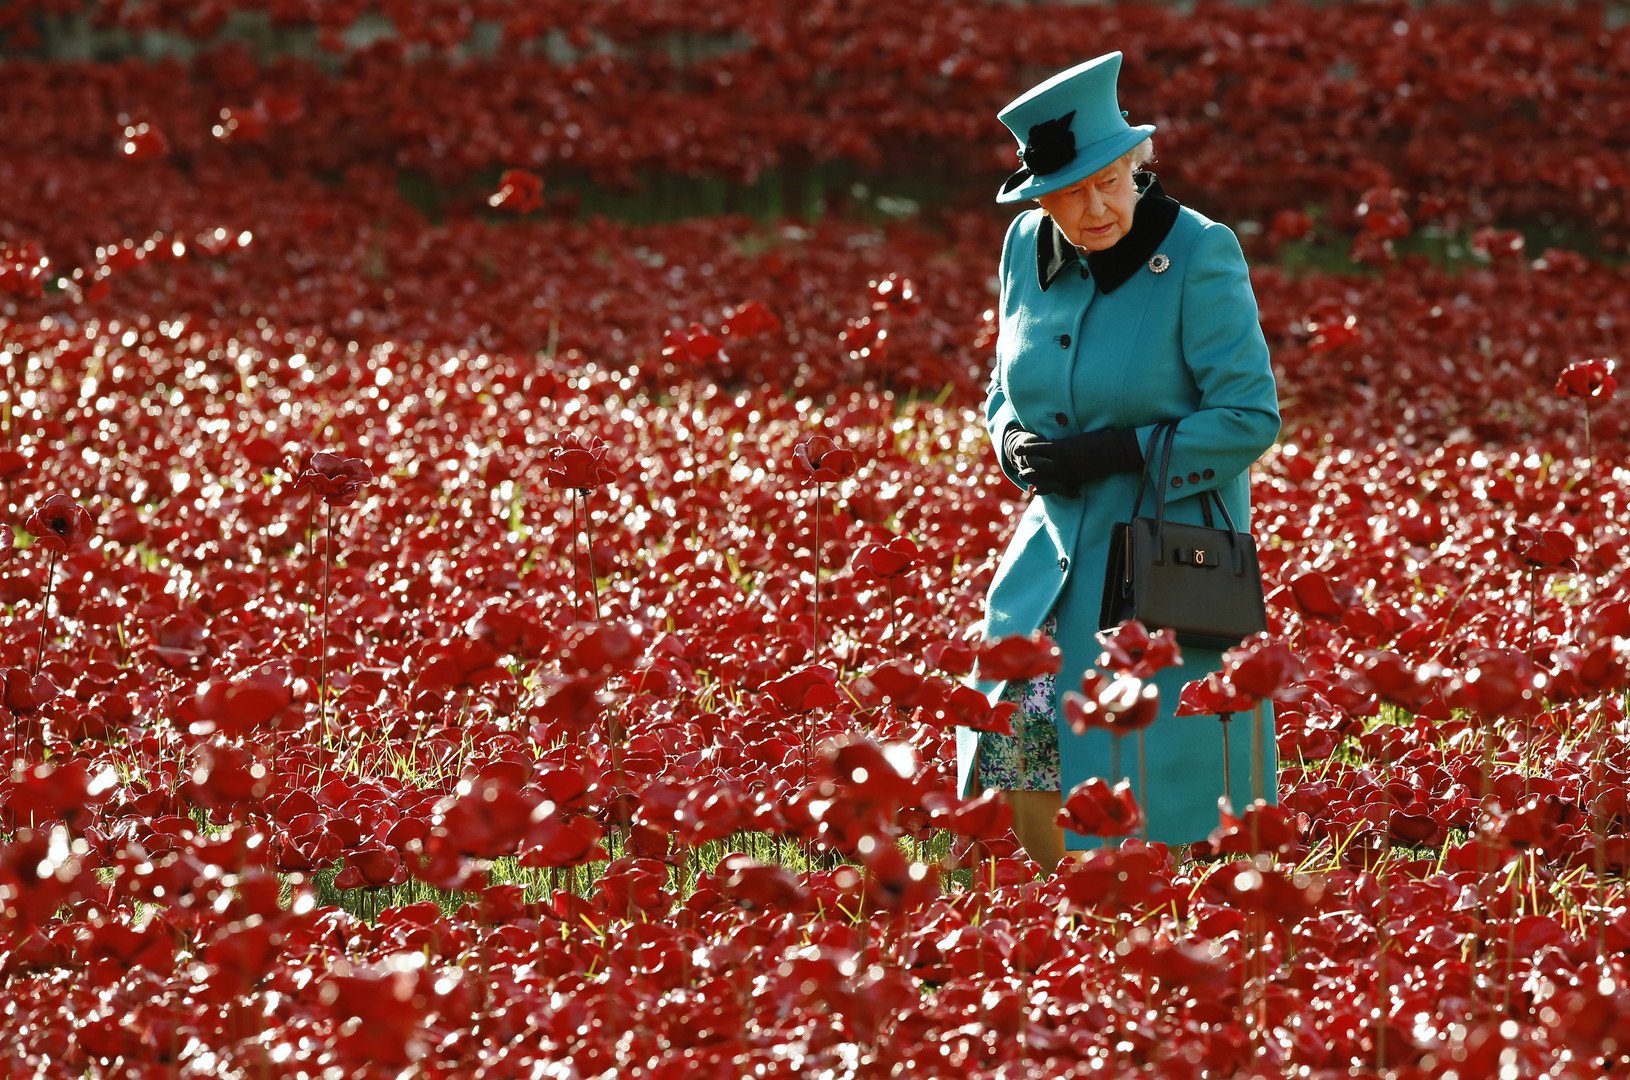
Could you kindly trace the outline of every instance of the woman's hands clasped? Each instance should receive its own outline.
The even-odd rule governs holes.
[[[1143,466],[1143,456],[1133,429],[1123,428],[1096,429],[1056,439],[1046,439],[1026,429],[1013,427],[1004,436],[1003,451],[1017,478],[1036,495],[1058,495],[1077,497],[1083,484],[1122,472],[1138,472]]]

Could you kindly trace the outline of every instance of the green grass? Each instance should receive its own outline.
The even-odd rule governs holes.
[[[713,872],[724,857],[735,852],[800,875],[853,862],[830,856],[799,841],[762,832],[739,832],[725,839],[701,844],[668,870],[667,892],[682,903],[693,893],[702,875]],[[385,910],[431,900],[449,915],[478,897],[473,893],[442,890],[410,877],[404,884],[376,888],[340,889],[333,884],[342,864],[338,862],[314,872],[283,874],[282,900],[290,905],[298,889],[309,889],[318,905],[337,907],[364,921],[374,922]],[[528,903],[547,902],[558,889],[585,898],[592,896],[611,862],[602,860],[565,868],[526,868],[512,856],[491,861],[486,870],[493,885],[521,885]],[[953,834],[939,829],[926,842],[900,841],[901,850],[909,857],[932,864],[943,864],[951,849]],[[972,887],[971,870],[964,868],[949,872],[941,882],[947,891]],[[612,860],[625,855],[623,835],[615,830],[604,841]]]

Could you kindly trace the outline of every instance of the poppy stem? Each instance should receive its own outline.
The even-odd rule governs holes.
[[[1231,774],[1229,724],[1233,714],[1227,712],[1218,714],[1222,733],[1223,755],[1223,782],[1225,798],[1232,810],[1233,806],[1231,792]]]
[[[1265,752],[1263,727],[1265,722],[1262,702],[1259,698],[1253,705],[1252,744],[1252,795],[1253,801],[1264,798],[1264,756]]]
[[[1255,1022],[1255,1006],[1249,994],[1255,971],[1255,963],[1259,930],[1257,924],[1259,916],[1252,914],[1246,916],[1246,922],[1241,932],[1241,956],[1239,966],[1239,989],[1238,1010],[1254,1057],[1259,1050]]]
[[[620,746],[625,733],[625,728],[617,722],[608,708],[604,714],[604,735],[613,772],[621,775]]]
[[[1121,744],[1123,735],[1119,730],[1112,733],[1110,777],[1112,784],[1117,783],[1122,779],[1121,772]]]
[[[308,651],[314,636],[313,620],[316,603],[314,597],[317,587],[314,562],[315,550],[315,509],[317,496],[314,492],[308,505],[308,520],[306,532],[308,563],[308,586],[306,609],[306,640]]]
[[[1523,742],[1520,754],[1522,763],[1524,795],[1530,794],[1531,788],[1533,757],[1532,710],[1524,708],[1523,721]],[[1527,655],[1532,658],[1535,652],[1537,636],[1538,594],[1536,568],[1530,564],[1528,571],[1529,598]]]
[[[600,622],[601,614],[596,574],[594,570],[592,524],[589,509],[584,501],[583,508],[583,526],[588,576],[593,604],[595,621]],[[578,489],[577,493],[579,500],[584,500],[584,489]]]
[[[1586,457],[1586,481],[1580,493],[1587,535],[1587,550],[1584,576],[1586,589],[1595,584],[1594,574],[1597,563],[1597,551],[1593,501],[1595,465],[1591,429],[1591,414],[1588,399],[1584,404],[1584,437]]]
[[[1590,807],[1590,821],[1593,838],[1593,867],[1595,878],[1593,888],[1596,898],[1595,927],[1598,958],[1605,958],[1605,932],[1607,923],[1606,866],[1606,848],[1607,816],[1601,804],[1602,795],[1598,795]],[[1593,738],[1591,767],[1588,774],[1593,780],[1601,775],[1600,761],[1601,747],[1605,740]]]
[[[1536,567],[1530,564],[1527,569],[1529,601],[1528,610],[1527,643],[1528,654],[1532,658],[1536,646],[1537,634],[1538,603],[1539,599],[1537,583]]]
[[[324,741],[328,741],[330,735],[327,714],[327,696],[326,675],[327,671],[330,573],[332,554],[332,505],[325,501],[324,548],[321,621],[321,640],[319,654],[320,677],[319,692],[319,709]]]
[[[51,549],[48,553],[48,559],[45,590],[42,607],[40,635],[32,674],[37,676],[41,667],[46,646],[50,606],[54,583],[54,570],[56,551]]]
[[[1391,838],[1390,829],[1381,833],[1381,846],[1380,857],[1376,865],[1376,875],[1380,909],[1377,920],[1376,1005],[1376,1031],[1375,1035],[1376,1055],[1375,1067],[1378,1075],[1385,1072],[1387,1024],[1390,1013],[1390,992],[1387,980],[1386,959],[1390,941],[1387,923],[1390,909],[1387,869]]]
[[[821,564],[820,525],[821,507],[823,500],[823,485],[817,483],[814,511],[814,527],[813,556],[814,570],[812,584],[812,660],[818,659],[820,651],[819,591],[819,575]]]
[[[1258,914],[1252,917],[1252,926],[1245,963],[1248,986],[1252,988],[1248,1001],[1248,1019],[1247,1030],[1253,1061],[1263,1056],[1266,1034],[1266,974],[1267,962],[1265,944],[1269,924],[1266,915]],[[1253,855],[1251,861],[1259,870],[1263,869],[1261,855]]]
[[[1151,804],[1147,788],[1146,761],[1146,745],[1145,728],[1140,727],[1137,732],[1137,752],[1139,776],[1139,793],[1143,811],[1141,815],[1140,837],[1144,842],[1148,842],[1148,812]]]
[[[571,554],[570,558],[572,582],[570,592],[573,605],[574,624],[581,621],[578,582],[579,567],[578,558],[579,532],[576,495],[568,499],[568,505],[571,516]]]
[[[1503,958],[1495,956],[1494,961],[1501,973],[1501,1012],[1512,1012],[1512,987],[1516,966],[1516,929],[1521,913],[1520,895],[1527,875],[1525,865],[1531,866],[1535,854],[1531,848],[1527,853],[1519,853],[1512,871],[1507,880],[1507,893],[1512,896],[1506,916],[1505,948]]]
[[[1476,722],[1482,747],[1479,781],[1478,814],[1471,829],[1477,845],[1477,866],[1480,891],[1486,888],[1490,870],[1488,863],[1489,846],[1487,838],[1481,831],[1482,818],[1488,811],[1488,805],[1492,790],[1492,775],[1496,757],[1491,724],[1478,712]],[[1476,975],[1492,952],[1487,943],[1488,923],[1485,903],[1477,905],[1472,913],[1474,954],[1472,969],[1472,1001],[1474,1008],[1482,1005],[1482,983]]]

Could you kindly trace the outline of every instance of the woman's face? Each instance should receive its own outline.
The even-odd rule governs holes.
[[[1108,249],[1126,235],[1132,224],[1136,195],[1132,166],[1129,161],[1122,159],[1089,177],[1063,189],[1040,197],[1036,200],[1047,214],[1053,218],[1067,240],[1083,251],[1100,251]]]

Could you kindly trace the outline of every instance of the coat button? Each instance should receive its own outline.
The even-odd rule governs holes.
[[[1060,557],[1058,564],[1061,571],[1067,571],[1068,567],[1068,559],[1065,557]]]
[[[1071,344],[1071,336],[1068,334],[1059,335],[1058,341],[1062,348],[1069,348]]]
[[[1213,479],[1215,475],[1214,470],[1208,468],[1203,471],[1203,478],[1207,480]]]
[[[1171,486],[1174,488],[1179,488],[1183,486],[1183,479],[1180,477],[1173,477],[1171,480]]]
[[[1191,472],[1188,477],[1189,484],[1196,484],[1201,482],[1201,475],[1197,472]]]
[[[1067,425],[1069,419],[1067,414],[1063,412],[1059,412],[1054,415],[1055,422],[1061,426]]]

